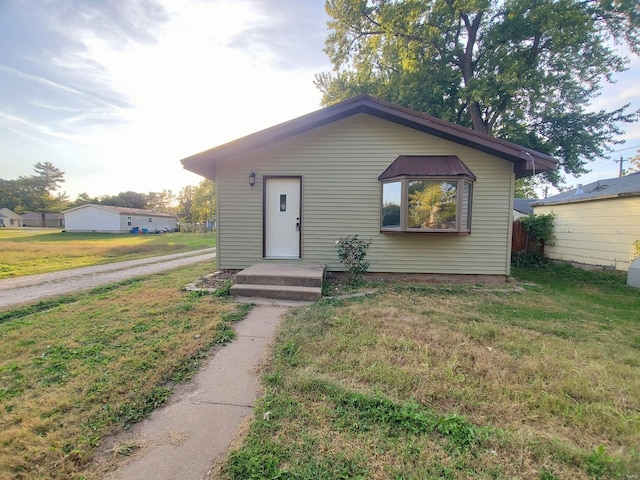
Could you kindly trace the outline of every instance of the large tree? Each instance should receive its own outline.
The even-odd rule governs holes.
[[[31,205],[30,199],[33,193],[31,182],[27,182],[22,178],[13,180],[0,179],[0,207],[6,207],[18,213],[22,213],[26,210],[25,205]]]
[[[640,150],[638,150],[635,156],[630,159],[629,158],[630,164],[630,165],[626,172],[628,174],[633,173],[640,172]]]
[[[213,221],[215,217],[216,205],[215,184],[212,180],[204,179],[194,188],[191,209],[192,220],[197,223],[206,224]]]
[[[20,177],[19,180],[27,190],[31,190],[31,194],[28,198],[28,203],[27,208],[41,214],[41,226],[46,227],[46,213],[57,210],[61,211],[61,204],[63,197],[63,193],[54,194],[64,182],[64,172],[57,168],[50,162],[39,162],[34,165],[35,175],[27,177]]]
[[[167,213],[175,213],[175,209],[174,205],[175,197],[171,189],[166,189],[161,192],[150,192],[146,195],[147,199],[147,208],[158,212]]]
[[[479,131],[501,137],[555,156],[561,160],[561,168],[547,177],[555,183],[563,173],[585,173],[587,162],[604,156],[620,131],[620,124],[637,120],[640,112],[628,112],[628,104],[611,111],[589,109],[589,104],[599,93],[602,81],[610,81],[613,73],[623,71],[628,61],[616,51],[614,43],[623,43],[637,55],[640,51],[640,8],[635,0],[326,0],[326,9],[331,18],[325,49],[334,66],[334,72],[316,76],[316,84],[323,94],[323,104],[329,105],[361,93],[368,93]]]
[[[195,187],[189,185],[184,187],[183,187],[177,197],[177,204],[176,214],[181,222],[188,224],[193,223],[193,217],[192,210],[193,206],[194,194]]]
[[[130,191],[121,192],[116,195],[104,195],[99,198],[99,203],[105,205],[130,208],[143,209],[147,208],[147,199],[148,201],[147,194]]]

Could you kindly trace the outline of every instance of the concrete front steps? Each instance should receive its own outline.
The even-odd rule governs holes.
[[[239,272],[235,276],[235,283],[230,289],[230,295],[238,297],[252,297],[281,300],[298,301],[315,301],[321,298],[325,271],[325,265],[298,265],[259,263]]]

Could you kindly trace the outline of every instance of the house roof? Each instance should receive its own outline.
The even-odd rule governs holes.
[[[554,169],[557,162],[553,157],[452,123],[363,94],[353,98],[263,130],[186,158],[181,160],[184,168],[207,178],[214,178],[217,164],[222,161],[245,152],[304,132],[359,113],[364,113],[396,123],[494,155],[514,163],[516,178],[530,176],[535,168],[536,173]]]
[[[162,217],[175,217],[175,215],[169,213],[159,212],[151,210],[131,208],[127,207],[121,207],[105,205],[90,204],[86,204],[80,206],[69,209],[63,212],[64,214],[81,209],[89,207],[95,208],[116,213],[120,215],[134,215]]]
[[[8,218],[13,219],[19,219],[20,217],[21,216],[10,209],[5,207],[4,208],[0,208],[0,217]]]
[[[42,214],[37,212],[27,212],[20,215],[21,219],[40,219],[42,218]],[[61,218],[61,215],[57,213],[45,213],[45,219],[49,219],[58,220]]]
[[[533,209],[530,205],[535,202],[539,202],[541,200],[534,199],[530,199],[514,198],[514,210],[515,210],[521,213],[529,215],[533,213]]]
[[[378,178],[378,180],[393,178],[401,176],[465,176],[472,180],[477,178],[470,169],[455,155],[445,156],[407,156],[403,155],[396,158]]]
[[[533,203],[534,206],[580,202],[631,196],[640,196],[640,171],[623,177],[600,180],[583,186],[579,184],[576,188]]]

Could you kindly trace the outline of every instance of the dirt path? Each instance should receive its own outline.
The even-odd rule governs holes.
[[[208,262],[214,259],[216,255],[214,248],[135,260],[54,272],[0,280],[0,310],[20,305],[39,301],[48,298],[89,289],[106,284],[116,282],[135,277],[148,275],[200,262]]]

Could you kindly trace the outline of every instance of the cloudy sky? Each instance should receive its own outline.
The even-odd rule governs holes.
[[[183,170],[179,159],[241,136],[318,109],[321,95],[313,85],[314,74],[332,69],[322,49],[327,32],[323,0],[0,0],[0,178],[9,179],[32,174],[35,162],[49,161],[66,172],[64,190],[73,199],[81,192],[96,196],[129,190],[144,192],[172,189],[176,193],[185,185],[198,183],[202,178]],[[614,108],[628,102],[640,109],[640,60],[634,57],[631,71],[618,77],[618,84],[607,88],[594,108]],[[596,162],[593,173],[581,179],[582,183],[617,175],[617,165],[613,160]],[[626,144],[615,148],[640,146],[640,125],[628,128]],[[633,156],[636,148],[611,154],[616,158]]]

